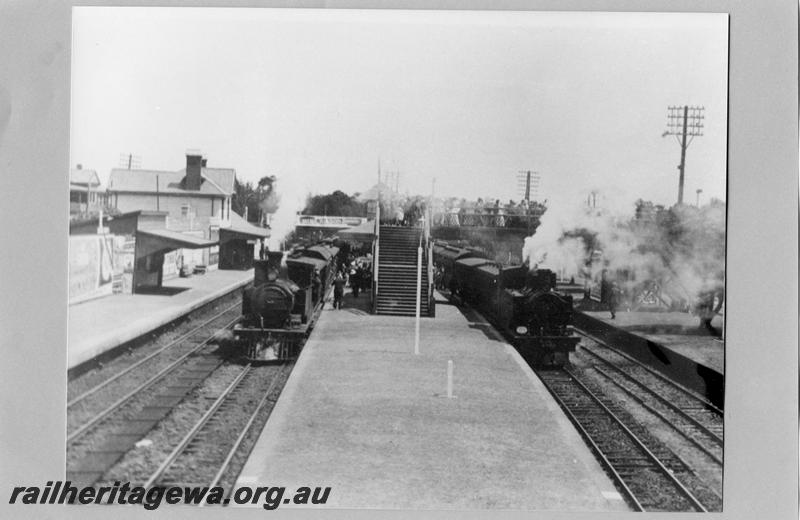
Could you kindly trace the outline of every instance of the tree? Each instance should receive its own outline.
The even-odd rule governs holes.
[[[234,192],[232,198],[232,209],[238,214],[244,216],[247,212],[247,220],[253,222],[258,222],[261,212],[268,213],[274,213],[277,209],[279,199],[274,192],[276,178],[274,175],[262,177],[255,186],[250,181],[242,183],[237,179],[234,180]]]
[[[337,190],[332,193],[323,195],[315,195],[308,198],[306,205],[301,214],[310,215],[353,216],[356,217],[362,217],[366,216],[366,204],[358,201],[354,196],[349,196],[341,191]]]
[[[244,216],[246,207],[248,220],[256,221],[258,219],[259,203],[259,197],[251,182],[240,183],[236,178],[234,184],[234,191],[231,203],[233,211],[240,215]]]

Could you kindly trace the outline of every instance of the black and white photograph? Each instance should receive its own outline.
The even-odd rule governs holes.
[[[421,12],[423,11],[75,8],[70,173],[70,293],[67,476],[74,484],[223,488],[223,502],[260,507],[311,507],[597,511],[719,511],[723,510],[727,72],[727,14]],[[287,489],[269,488],[259,495],[250,488],[279,481]]]
[[[731,142],[740,138],[732,111],[736,20],[726,9],[677,12],[646,10],[499,10],[87,5],[69,8],[67,164],[59,175],[69,203],[54,236],[64,243],[63,266],[48,275],[63,286],[65,318],[54,386],[63,421],[62,471],[3,490],[12,508],[49,504],[141,515],[182,507],[229,515],[361,512],[528,514],[726,513],[742,500],[729,489],[742,470],[739,441],[750,433],[730,413],[759,382],[738,378],[742,345],[768,352],[776,343],[748,344],[735,321],[752,311],[769,315],[740,284],[768,269],[769,251],[757,250],[744,271],[732,244],[741,242],[736,195],[742,192]],[[65,50],[57,46],[38,58],[43,63]]]

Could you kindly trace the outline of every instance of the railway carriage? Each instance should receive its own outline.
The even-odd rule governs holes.
[[[441,271],[441,278],[439,284],[439,288],[446,289],[451,289],[456,260],[471,258],[485,258],[485,256],[480,250],[459,248],[444,243],[438,242],[433,245],[433,252],[434,260],[437,266]]]

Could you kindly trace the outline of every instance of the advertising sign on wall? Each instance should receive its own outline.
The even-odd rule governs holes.
[[[69,304],[112,293],[113,265],[113,257],[111,243],[111,237],[97,236],[71,236],[69,240]]]

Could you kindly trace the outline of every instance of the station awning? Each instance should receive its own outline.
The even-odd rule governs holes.
[[[199,237],[165,229],[149,229],[145,230],[137,230],[137,254],[142,256],[158,252],[175,250],[181,248],[192,249],[198,249],[210,247],[218,244],[218,242]]]
[[[357,226],[339,231],[337,235],[341,239],[347,241],[364,241],[364,242],[373,240],[375,236],[375,221],[367,221]]]
[[[271,230],[250,224],[237,214],[231,213],[231,222],[230,227],[220,228],[220,232],[221,242],[233,239],[251,240],[268,238]]]

